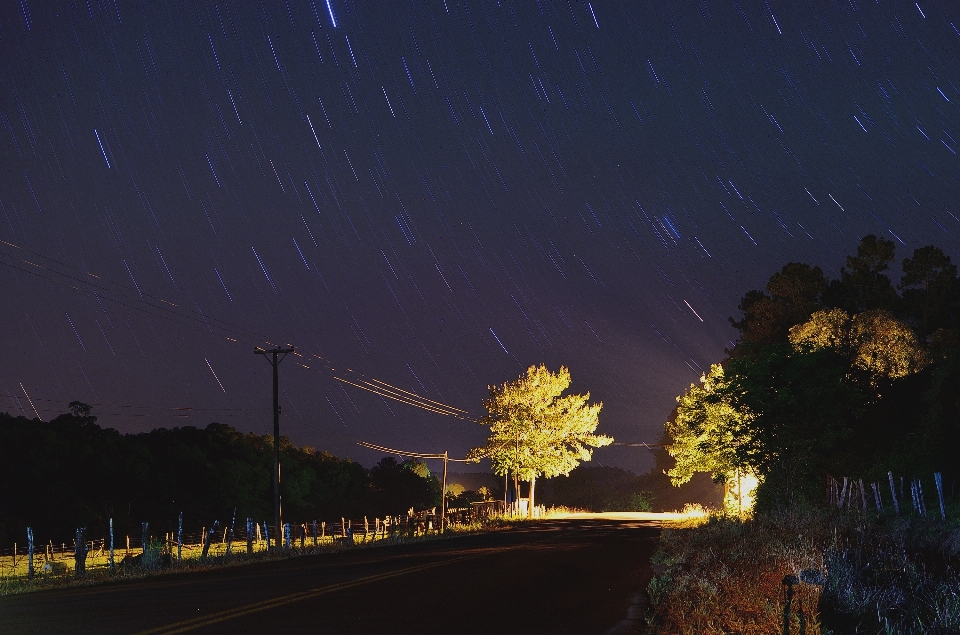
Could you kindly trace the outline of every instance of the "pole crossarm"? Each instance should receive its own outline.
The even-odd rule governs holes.
[[[269,350],[259,347],[255,347],[254,353],[257,354],[267,355],[270,354],[282,354],[284,355],[295,352],[295,348],[291,346],[288,348],[283,349],[281,348],[269,349]]]

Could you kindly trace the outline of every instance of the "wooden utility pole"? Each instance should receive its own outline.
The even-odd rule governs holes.
[[[279,406],[278,369],[279,364],[287,354],[291,353],[295,350],[292,346],[285,349],[278,348],[267,350],[257,347],[254,352],[263,355],[272,366],[273,388],[274,451],[274,467],[273,474],[275,537],[275,542],[278,550],[281,544],[282,529],[280,483],[280,439],[279,422],[280,410]]]
[[[445,502],[446,494],[447,471],[448,457],[448,451],[445,451],[443,455],[443,470],[441,494],[441,532],[445,531],[446,509],[446,500]]]
[[[475,460],[471,459],[450,459],[447,450],[443,453],[422,453],[398,450],[361,441],[357,444],[363,447],[394,455],[425,459],[443,459],[443,474],[442,478],[440,523],[441,531],[445,530],[446,508],[445,495],[446,491],[447,469],[448,461],[461,462],[465,463],[472,462],[478,462],[479,459]]]

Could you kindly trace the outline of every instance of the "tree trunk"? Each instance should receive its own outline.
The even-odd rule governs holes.
[[[519,500],[520,496],[519,485],[519,477],[516,471],[513,471],[513,483],[514,487],[513,494],[513,499],[512,503],[514,511],[519,511]]]
[[[528,516],[532,518],[534,513],[533,510],[535,502],[535,494],[536,476],[533,476],[529,482],[528,512]]]

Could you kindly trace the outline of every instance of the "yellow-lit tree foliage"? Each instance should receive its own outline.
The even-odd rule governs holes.
[[[814,313],[808,321],[790,329],[789,340],[796,350],[806,352],[829,348],[852,358],[852,364],[868,373],[875,380],[879,378],[897,379],[916,373],[929,363],[929,357],[910,327],[884,310],[865,311],[851,318],[839,308]]]
[[[613,442],[613,438],[595,433],[602,404],[589,404],[590,393],[561,396],[571,383],[570,371],[564,366],[555,374],[542,365],[528,367],[526,375],[500,385],[489,387],[490,398],[483,403],[489,414],[480,420],[481,424],[490,426],[490,435],[485,446],[471,450],[467,457],[475,459],[490,456],[494,473],[502,476],[511,471],[515,477],[530,482],[529,513],[533,509],[536,477],[543,476],[548,478],[568,474],[582,462],[591,460],[593,448],[606,446]]]
[[[751,417],[750,413],[740,411],[733,407],[723,393],[728,384],[721,365],[715,364],[701,377],[699,385],[693,383],[684,394],[677,397],[678,407],[675,419],[664,424],[673,441],[667,452],[676,460],[676,465],[666,472],[674,486],[678,486],[688,482],[696,472],[708,472],[717,477],[727,477],[738,469],[736,451],[742,440],[744,425]]]

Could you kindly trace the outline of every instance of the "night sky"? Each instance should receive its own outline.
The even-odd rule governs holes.
[[[253,347],[292,343],[302,353],[280,364],[282,431],[294,441],[372,464],[382,456],[354,445],[357,440],[457,457],[486,437],[477,423],[381,397],[351,384],[409,391],[404,398],[435,409],[454,407],[480,417],[487,386],[518,377],[530,364],[568,365],[576,389],[604,403],[599,431],[623,441],[656,441],[678,395],[730,347],[739,298],[790,260],[820,265],[832,278],[865,233],[895,240],[900,260],[922,245],[937,244],[956,259],[960,226],[960,6],[953,2],[857,1],[768,3],[728,0],[649,2],[544,2],[294,0],[262,2],[150,2],[9,0],[0,11],[0,410],[50,420],[75,399],[91,404],[101,424],[129,432],[218,421],[260,434],[272,431],[270,368]],[[595,461],[641,471],[652,463],[643,449],[615,447],[598,450]]]

